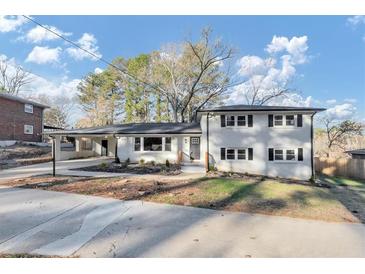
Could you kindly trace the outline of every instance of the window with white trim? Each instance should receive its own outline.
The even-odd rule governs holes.
[[[274,152],[274,160],[277,161],[283,161],[284,159],[283,151],[285,150],[282,149],[275,149]]]
[[[295,119],[294,115],[288,115],[284,116],[286,117],[286,126],[295,126]]]
[[[27,113],[33,113],[33,105],[31,104],[24,104],[24,111]]]
[[[240,160],[245,160],[246,158],[246,149],[237,149],[237,159]]]
[[[33,133],[33,125],[24,125],[24,134],[32,135]]]
[[[274,149],[274,160],[277,161],[295,161],[296,159],[296,150],[294,149]]]
[[[283,126],[283,115],[274,115],[274,126]]]
[[[171,151],[171,137],[165,137],[165,151]]]
[[[134,140],[134,151],[140,151],[141,149],[141,137],[135,137]]]
[[[240,116],[242,115],[238,116],[237,117],[237,126],[246,126],[246,116]]]
[[[227,115],[226,118],[226,126],[233,126],[231,127],[235,126],[235,116],[233,115]]]
[[[226,152],[226,159],[229,160],[234,160],[235,158],[235,149],[227,149]]]
[[[294,149],[290,149],[286,150],[286,160],[289,161],[294,161],[296,160],[295,151]]]

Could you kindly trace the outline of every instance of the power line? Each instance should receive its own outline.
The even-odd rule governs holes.
[[[88,50],[82,47],[76,43],[67,38],[62,35],[43,25],[32,18],[28,16],[24,15],[21,15],[25,18],[44,29],[49,32],[53,34],[81,50],[97,59],[98,60],[114,68],[132,78],[132,79],[144,84],[145,85],[151,87],[156,90],[160,90],[160,88],[136,77],[135,75],[129,73],[126,68],[123,69],[117,66],[103,58]]]

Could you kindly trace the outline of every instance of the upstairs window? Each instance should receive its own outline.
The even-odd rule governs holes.
[[[280,161],[284,160],[283,150],[281,149],[275,149],[274,152],[274,157],[275,161]]]
[[[237,126],[246,126],[246,116],[237,116]]]
[[[229,126],[235,126],[235,116],[231,115],[227,116],[226,117],[226,125]]]
[[[283,115],[275,115],[274,118],[274,126],[283,126]]]
[[[227,160],[234,160],[235,158],[235,149],[227,149],[226,152],[226,156]]]
[[[295,124],[295,122],[294,115],[286,115],[286,126],[294,126]]]
[[[33,113],[33,105],[29,104],[25,104],[24,107],[24,111],[27,113]]]
[[[165,151],[171,151],[171,137],[166,137],[165,140]]]
[[[246,150],[244,149],[237,149],[237,159],[240,160],[245,160],[246,158]]]
[[[293,161],[295,161],[295,150],[289,149],[291,150],[286,150],[286,160]]]
[[[141,138],[139,137],[135,137],[134,140],[135,140],[134,145],[134,150],[136,151],[140,151],[141,149]]]

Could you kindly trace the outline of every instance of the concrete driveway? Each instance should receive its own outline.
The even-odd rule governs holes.
[[[52,174],[52,162],[46,162],[48,163],[35,164],[33,165],[23,166],[15,168],[0,170],[0,182],[12,179],[17,179],[46,174]],[[68,170],[71,169],[97,165],[103,162],[112,161],[113,159],[109,157],[99,157],[95,158],[91,158],[71,160],[59,161],[56,162],[56,174],[69,175],[74,175],[81,172],[77,171],[72,171]]]
[[[0,253],[35,253],[49,255],[92,257],[365,257],[365,226],[361,224],[335,223],[280,217],[246,214],[150,203],[138,201],[127,201],[31,189],[0,187]]]

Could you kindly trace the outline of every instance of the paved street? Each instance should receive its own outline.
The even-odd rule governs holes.
[[[35,253],[49,255],[92,257],[365,257],[365,226],[361,224],[335,223],[280,217],[246,214],[150,203],[138,201],[126,201],[31,189],[0,187],[0,253]]]

